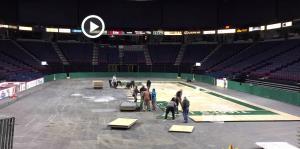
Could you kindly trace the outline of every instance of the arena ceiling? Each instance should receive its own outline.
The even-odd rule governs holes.
[[[0,9],[0,23],[8,23],[30,25],[60,26],[73,27],[78,27],[85,16],[92,14],[96,14],[102,17],[106,24],[107,28],[112,29],[200,29],[218,28],[227,25],[234,27],[252,26],[256,25],[267,24],[285,21],[289,21],[293,19],[300,18],[300,12],[298,7],[300,4],[300,0],[179,0],[107,0],[103,1],[99,0],[14,0],[6,0],[1,2]]]

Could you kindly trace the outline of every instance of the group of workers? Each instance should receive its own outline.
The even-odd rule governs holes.
[[[150,93],[151,82],[149,79],[146,84],[146,87],[143,85],[139,90],[137,86],[134,87],[134,88],[132,96],[134,97],[134,102],[137,102],[137,96],[139,92],[141,97],[140,106],[140,111],[152,111],[150,110],[156,111],[156,92],[154,87]],[[188,116],[190,103],[188,99],[185,96],[182,101],[182,96],[183,92],[184,91],[180,90],[176,93],[176,96],[172,98],[170,102],[169,101],[166,108],[165,119],[167,119],[169,113],[171,112],[172,114],[172,118],[174,121],[175,117],[175,113],[178,114],[179,114],[178,107],[180,105],[182,109],[183,113],[184,123],[188,123]],[[152,105],[152,109],[151,107]]]
[[[134,81],[130,81],[132,82],[125,86],[129,88],[134,87],[132,96],[134,97],[134,102],[137,102],[137,97],[140,92],[141,99],[140,102],[140,111],[156,111],[156,92],[154,87],[150,93],[151,81],[147,79],[146,87],[143,85],[139,90]],[[172,98],[168,103],[166,107],[165,119],[167,119],[169,113],[171,112],[172,114],[172,118],[174,121],[175,117],[175,113],[179,115],[178,106],[180,105],[182,110],[184,121],[184,123],[188,123],[188,118],[190,102],[189,101],[185,96],[182,101],[182,96],[183,92],[182,89],[178,91],[177,90],[175,97]],[[109,79],[110,86],[114,88],[118,88],[117,87],[121,82],[117,80],[116,76],[114,75],[110,81]]]
[[[179,114],[178,109],[179,103],[181,107],[183,112],[181,113],[183,113],[184,123],[188,123],[188,118],[190,102],[189,101],[185,96],[183,100],[182,99],[182,90],[179,90],[176,94],[176,96],[172,98],[170,102],[168,102],[166,109],[165,118],[166,120],[170,111],[172,114],[172,118],[174,121],[175,117],[175,113],[178,114]]]
[[[152,111],[150,110],[156,111],[156,92],[154,87],[150,93],[151,82],[149,79],[146,84],[146,88],[143,84],[139,91],[137,86],[134,87],[133,94],[132,94],[134,98],[134,102],[137,102],[137,96],[139,92],[141,97],[140,104],[140,111]],[[151,107],[152,105],[152,109]]]

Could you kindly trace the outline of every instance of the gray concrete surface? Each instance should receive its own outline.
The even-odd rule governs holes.
[[[239,122],[217,123],[198,123],[190,122],[189,125],[195,126],[194,133],[169,133],[168,130],[171,125],[176,124],[182,124],[183,119],[180,117],[175,120],[164,120],[155,118],[162,112],[119,112],[118,108],[120,103],[125,99],[125,91],[122,89],[110,89],[106,83],[104,90],[96,90],[92,89],[92,79],[76,79],[72,80],[63,80],[50,82],[35,88],[35,92],[31,91],[29,95],[23,96],[19,101],[1,109],[0,114],[12,115],[16,117],[16,121],[14,143],[14,149],[184,149],[220,149],[227,148],[229,144],[233,144],[241,149],[251,149],[256,148],[255,142],[262,141],[285,141],[294,145],[298,145],[297,134],[300,129],[300,122]],[[237,97],[241,97],[252,102],[263,105],[292,114],[300,115],[300,107],[295,106],[230,90],[217,88],[206,84],[198,83],[198,85]],[[126,117],[139,119],[137,124],[128,130],[113,130],[107,127],[107,123],[119,117]],[[106,102],[94,102],[94,98],[102,101],[103,97],[108,97],[113,101]],[[70,95],[78,93],[86,97],[74,97]]]

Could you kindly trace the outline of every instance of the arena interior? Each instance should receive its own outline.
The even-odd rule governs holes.
[[[0,149],[183,149],[297,149],[300,145],[300,23],[300,0],[182,0],[178,1],[166,0],[42,0],[6,0],[0,3]]]

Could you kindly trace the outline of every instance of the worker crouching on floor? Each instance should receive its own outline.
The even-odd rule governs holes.
[[[167,104],[165,118],[166,120],[170,111],[171,111],[172,115],[172,118],[174,121],[175,117],[175,110],[176,106],[177,106],[175,101],[175,97],[173,97],[171,101]]]
[[[188,118],[189,110],[190,102],[189,101],[185,96],[182,102],[182,106],[183,112],[184,123],[188,123]]]

